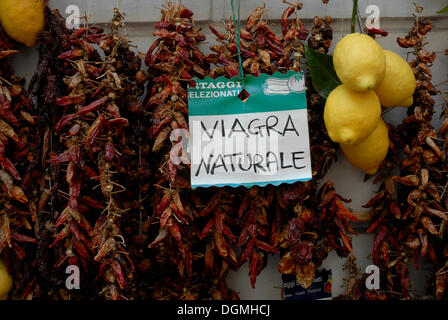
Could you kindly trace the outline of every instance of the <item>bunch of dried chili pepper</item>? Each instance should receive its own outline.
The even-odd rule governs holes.
[[[382,177],[384,181],[377,194],[365,207],[375,209],[367,232],[375,232],[372,255],[373,261],[381,270],[381,286],[385,288],[389,298],[411,298],[411,281],[409,275],[409,259],[418,270],[420,257],[426,257],[436,265],[439,265],[435,247],[445,232],[444,227],[446,219],[443,190],[438,187],[445,184],[442,172],[445,165],[445,157],[439,145],[438,134],[430,122],[434,112],[434,101],[431,97],[438,93],[431,83],[432,74],[429,68],[436,56],[423,48],[425,36],[432,28],[432,23],[426,19],[415,17],[413,28],[406,37],[397,39],[398,44],[405,48],[413,48],[412,54],[416,57],[410,63],[417,81],[417,86],[414,96],[414,104],[408,110],[408,115],[397,130],[391,130],[391,147],[404,151],[405,157],[400,163],[400,175],[391,174],[392,162],[385,161],[387,168],[385,176],[375,179],[379,181]]]
[[[122,225],[127,221],[141,215],[142,196],[146,196],[142,185],[148,182],[150,169],[148,164],[142,157],[148,149],[134,130],[139,122],[129,126],[129,119],[135,120],[142,112],[139,96],[143,93],[143,87],[141,81],[141,59],[130,50],[130,45],[124,34],[124,17],[115,7],[111,24],[111,29],[106,38],[100,37],[97,42],[105,55],[103,77],[96,77],[101,81],[96,91],[102,90],[108,98],[108,103],[97,118],[89,131],[89,133],[98,121],[100,132],[96,138],[99,142],[96,150],[92,148],[92,152],[97,152],[96,166],[98,170],[100,182],[100,188],[104,198],[104,211],[95,223],[93,245],[98,248],[94,261],[100,261],[100,271],[96,278],[103,277],[106,281],[106,297],[114,299],[126,298],[128,294],[132,295],[136,285],[135,274],[134,258],[127,250],[128,239],[124,237]],[[132,199],[136,205],[125,206],[124,199]]]
[[[263,18],[263,15],[266,10],[264,6],[259,6],[250,14],[245,28],[241,28],[240,33],[240,49],[242,61],[242,66],[245,74],[250,74],[254,76],[258,76],[262,73],[272,74],[277,70],[277,62],[282,59],[285,55],[282,42],[276,34],[271,29]],[[235,27],[232,20],[224,23],[224,33],[211,24],[209,27],[219,43],[211,46],[210,48],[214,53],[207,55],[207,60],[216,66],[209,75],[213,78],[221,76],[225,76],[231,78],[239,75],[239,71],[237,45],[237,38],[235,32]]]
[[[189,179],[189,166],[187,155],[182,153],[182,138],[188,138],[188,116],[187,85],[196,86],[193,77],[203,78],[209,74],[209,63],[199,49],[199,44],[205,40],[205,36],[196,29],[193,18],[193,12],[181,4],[168,3],[162,10],[162,19],[154,25],[157,31],[152,34],[157,38],[148,50],[145,60],[149,73],[148,93],[144,109],[152,114],[152,122],[147,134],[152,144],[152,155],[155,173],[155,188],[153,192],[153,212],[145,224],[150,233],[158,234],[149,245],[151,254],[155,256],[154,266],[162,272],[159,279],[174,279],[154,284],[157,288],[153,296],[157,298],[209,298],[214,290],[221,292],[229,291],[222,277],[214,284],[214,278],[209,278],[204,270],[221,269],[211,258],[210,252],[217,251],[223,256],[232,255],[224,244],[224,235],[234,237],[226,224],[224,212],[217,211],[211,214],[214,208],[202,206],[201,194],[193,194]],[[225,201],[219,197],[211,197],[213,193],[207,190],[205,196],[208,200]],[[213,235],[211,241],[203,240],[209,233]],[[222,298],[228,299],[231,294],[224,294]]]
[[[62,66],[57,57],[68,46],[65,36],[71,32],[65,27],[65,19],[56,12],[52,12],[49,7],[45,8],[46,29],[38,35],[39,51],[39,59],[36,72],[30,81],[29,90],[30,101],[39,118],[36,128],[36,143],[34,151],[35,157],[34,167],[41,172],[42,178],[39,183],[39,189],[36,193],[36,206],[39,219],[38,232],[38,244],[31,264],[32,268],[26,273],[22,292],[27,294],[29,298],[47,298],[57,299],[62,296],[55,289],[64,282],[64,275],[59,275],[54,266],[53,253],[50,246],[54,239],[53,225],[57,212],[56,204],[58,186],[56,177],[59,173],[51,169],[47,162],[52,143],[52,131],[55,121],[54,104],[58,84],[59,70]]]
[[[365,208],[371,208],[372,214],[370,224],[366,231],[369,233],[377,230],[374,240],[372,256],[374,263],[379,263],[380,260],[387,255],[394,257],[393,266],[405,255],[392,234],[398,230],[389,219],[394,219],[395,216],[399,215],[399,207],[397,197],[395,184],[392,178],[395,168],[395,164],[399,162],[399,151],[404,147],[404,142],[398,129],[391,124],[387,124],[389,131],[389,136],[390,142],[389,151],[386,158],[381,165],[379,173],[374,179],[373,184],[381,183],[376,196],[363,206]],[[352,275],[347,284],[347,290],[345,294],[337,297],[337,299],[360,300],[385,300],[389,298],[389,294],[385,292],[392,287],[385,287],[384,281],[380,285],[381,290],[370,290],[365,287],[365,279],[366,275],[362,274],[360,279],[356,273],[354,276],[350,270],[353,270],[353,266],[348,266],[348,270]],[[390,234],[382,226],[380,229],[381,224],[386,224],[393,229]],[[371,177],[366,175],[366,180]],[[356,280],[356,284],[352,283]]]
[[[439,300],[448,298],[448,248],[446,222],[447,224],[448,217],[446,212],[446,200],[442,192],[441,201],[445,205],[438,209],[445,209],[445,210],[440,210],[445,213],[433,211],[431,212],[440,214],[436,217],[440,218],[440,226],[438,232],[438,237],[434,245],[434,249],[437,261],[434,265],[434,273],[430,280],[430,284],[429,288],[432,295]],[[446,155],[448,147],[448,94],[445,98],[445,107],[443,114],[444,120],[438,133],[441,139],[442,144],[441,147],[442,152]],[[446,186],[446,175],[439,186]],[[445,155],[444,164],[444,168],[447,168],[446,157]],[[448,55],[448,50],[446,50],[444,54]]]
[[[52,53],[57,59],[57,87],[64,96],[55,97],[51,106],[54,117],[51,121],[48,156],[49,172],[53,172],[50,183],[55,186],[55,195],[47,204],[54,214],[53,221],[53,230],[55,237],[49,247],[55,251],[59,259],[55,263],[55,267],[59,268],[67,264],[80,266],[83,280],[92,275],[86,271],[91,267],[95,253],[93,242],[94,234],[92,224],[104,207],[98,192],[91,191],[99,181],[98,172],[94,169],[93,158],[93,153],[87,154],[85,149],[87,136],[92,136],[89,130],[94,121],[92,112],[96,112],[108,99],[103,97],[98,102],[89,97],[96,92],[97,83],[92,83],[90,78],[98,77],[101,73],[94,63],[88,62],[101,61],[99,54],[85,38],[89,35],[102,34],[102,30],[93,28],[89,32],[84,28],[74,31],[65,29],[59,24],[60,29],[64,30],[62,34],[55,29],[49,28],[47,36],[48,42],[63,43],[63,52],[54,46]],[[47,16],[47,20],[52,21],[46,25],[62,23],[58,12],[53,12]],[[55,96],[57,88],[52,88]],[[42,48],[41,53],[46,56]]]
[[[286,249],[278,266],[279,271],[283,274],[295,274],[300,284],[308,289],[314,279],[315,271],[331,251],[335,250],[339,257],[346,257],[352,251],[351,240],[351,234],[357,234],[350,225],[350,221],[357,221],[356,217],[345,208],[344,203],[350,201],[336,194],[332,181],[328,181],[319,191],[318,196],[302,196],[309,191],[303,186],[297,185],[284,194],[284,203],[280,206],[288,212],[288,216],[295,216],[287,221],[287,225],[283,226],[279,242],[280,247]]]
[[[144,221],[151,213],[150,195],[152,178],[150,161],[151,145],[147,138],[147,129],[150,125],[150,114],[144,108],[140,98],[143,94],[147,76],[145,72],[141,69],[142,59],[132,51],[132,44],[126,38],[123,16],[118,10],[114,8],[114,16],[111,23],[111,31],[107,40],[101,47],[106,54],[106,59],[121,80],[121,88],[115,91],[115,103],[118,108],[114,108],[122,118],[126,118],[129,123],[123,130],[121,137],[114,142],[117,151],[114,180],[120,187],[120,192],[114,195],[115,200],[125,213],[125,217],[120,218],[121,233],[125,240],[127,251],[129,255],[129,269],[125,270],[125,274],[133,274],[127,281],[128,286],[132,288],[133,296],[138,289],[142,299],[147,286],[151,286],[151,280],[146,280],[145,276],[153,263],[152,258],[143,248],[148,237],[144,230]]]
[[[39,240],[41,236],[39,232],[40,220],[38,213],[38,204],[42,179],[40,164],[36,150],[38,149],[36,132],[39,119],[38,112],[29,101],[28,94],[24,88],[25,80],[14,75],[14,71],[9,57],[19,53],[14,49],[15,44],[0,27],[0,256],[4,259],[8,272],[12,274],[15,284],[12,296],[23,299],[29,297],[29,275],[32,269],[33,253],[40,245]]]
[[[122,15],[115,9],[111,33],[104,33],[102,27],[88,26],[73,31],[65,28],[65,21],[56,10],[52,12],[46,8],[47,28],[42,34],[38,72],[33,79],[31,87],[34,94],[34,102],[46,115],[48,123],[42,126],[42,159],[47,179],[47,196],[41,199],[40,206],[50,212],[48,229],[55,235],[49,246],[52,250],[48,258],[55,273],[64,265],[78,265],[83,271],[81,275],[83,281],[90,284],[84,286],[82,294],[96,295],[100,292],[110,299],[118,299],[130,294],[133,288],[127,283],[134,279],[134,264],[127,251],[121,225],[123,216],[138,211],[129,206],[123,207],[122,196],[126,187],[119,182],[126,181],[132,186],[135,180],[131,171],[140,167],[131,167],[133,159],[139,155],[139,149],[134,132],[126,131],[129,121],[124,116],[136,111],[132,107],[138,106],[138,97],[143,91],[142,85],[136,84],[140,69],[140,58],[130,51],[128,41],[121,35]],[[64,288],[56,288],[57,294],[64,299],[68,297]],[[47,76],[51,81],[47,83],[42,79]],[[57,88],[63,95],[56,97]]]
[[[325,102],[323,98],[313,90],[310,76],[307,79],[307,88],[308,86],[307,96],[309,104],[309,119],[310,141],[312,157],[313,177],[318,180],[323,179],[328,170],[336,158],[337,145],[330,140],[323,121],[323,113]],[[316,16],[313,20],[313,27],[311,31],[311,35],[308,39],[308,44],[311,49],[324,53],[328,53],[333,37],[333,31],[331,27],[332,18],[328,16],[322,17]],[[300,48],[300,57],[303,56],[303,52]]]

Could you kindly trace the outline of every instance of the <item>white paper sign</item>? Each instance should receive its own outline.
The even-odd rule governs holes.
[[[189,148],[191,163],[191,187],[228,186],[244,186],[249,187],[255,185],[263,186],[269,184],[276,185],[308,180],[312,177],[305,89],[302,74],[290,72],[286,74],[276,74],[272,76],[262,75],[258,77],[249,77],[245,79],[245,87],[250,95],[246,102],[240,100],[237,95],[241,90],[241,82],[231,79],[207,79],[197,81],[197,88],[189,88],[189,123],[190,133]]]

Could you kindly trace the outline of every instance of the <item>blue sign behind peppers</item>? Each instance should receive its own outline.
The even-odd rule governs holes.
[[[332,274],[331,270],[321,269],[323,270],[317,270],[314,281],[308,289],[306,289],[299,284],[296,278],[296,274],[288,275],[282,275],[283,288],[284,292],[284,300],[314,300],[330,298],[332,297]]]

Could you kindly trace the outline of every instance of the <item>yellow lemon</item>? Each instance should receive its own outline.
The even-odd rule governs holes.
[[[369,137],[359,144],[355,145],[351,145],[339,144],[344,155],[351,164],[367,173],[367,174],[372,175],[377,172],[378,168],[385,158],[388,152],[389,146],[389,142],[388,129],[384,121],[381,119],[377,127]]]
[[[324,115],[324,119],[327,130],[330,137],[334,142],[348,144],[355,144],[359,143],[369,136],[377,126],[381,116],[381,106],[378,98],[374,92],[361,93],[350,90],[344,85],[340,85],[330,93],[325,104]]]
[[[352,90],[360,92],[366,92],[372,90],[380,84],[383,80],[386,68],[386,60],[384,52],[380,45],[373,39],[366,35],[358,33],[348,34],[338,42],[335,48],[333,59],[334,67],[337,74],[342,83]]]
[[[44,13],[44,5],[42,0],[0,0],[0,21],[4,29],[9,36],[15,40],[24,44],[29,47],[33,47],[35,43],[37,35],[43,30],[45,22]]]
[[[7,299],[7,296],[10,290],[12,289],[13,283],[11,276],[7,273],[6,267],[2,259],[0,259],[0,300],[4,300]]]
[[[413,96],[411,96],[405,100],[398,105],[404,107],[409,107],[413,105]]]
[[[392,51],[384,50],[386,58],[386,71],[385,76],[382,82],[375,90],[376,93],[380,100],[382,106],[387,107],[406,106],[410,106],[409,102],[416,88],[416,80],[413,72],[409,64],[400,56]]]

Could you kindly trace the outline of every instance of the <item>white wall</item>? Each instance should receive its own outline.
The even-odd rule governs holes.
[[[110,18],[108,12],[118,5],[119,9],[123,9],[131,20],[137,22],[153,22],[159,20],[159,13],[158,8],[165,4],[165,0],[49,0],[53,8],[58,8],[61,12],[65,12],[65,8],[69,5],[78,5],[82,11],[88,12],[90,17],[91,22],[107,22]],[[195,20],[200,21],[212,20],[218,21],[231,15],[230,1],[226,0],[184,0],[181,2],[195,12]],[[330,0],[327,5],[323,5],[320,0],[301,0],[304,4],[301,16],[310,18],[318,15],[329,14],[334,18],[346,18],[351,16],[352,0]],[[366,7],[371,4],[377,5],[380,8],[382,17],[409,17],[413,10],[412,0],[360,0],[359,5],[361,12],[364,12]],[[247,17],[254,8],[265,3],[267,8],[271,9],[267,16],[271,19],[279,19],[285,6],[281,0],[241,0],[241,13],[242,17]],[[425,8],[425,15],[430,16],[435,15],[437,11],[446,6],[446,1],[442,0],[414,1]],[[238,0],[234,0],[236,5]]]
[[[137,51],[146,52],[152,42],[153,22],[159,19],[159,9],[165,0],[51,0],[50,4],[64,13],[67,4],[78,4],[81,9],[89,12],[90,22],[107,22],[111,17],[113,8],[118,4],[121,11],[126,13],[129,36],[138,47]],[[389,37],[377,40],[384,48],[395,51],[405,57],[407,51],[398,47],[396,37],[405,35],[412,25],[412,19],[409,18],[413,12],[412,0],[379,0],[375,1],[359,0],[361,13],[369,3],[378,5],[381,11],[381,27],[389,32]],[[339,154],[339,161],[331,168],[327,178],[336,182],[338,193],[353,200],[349,206],[355,211],[363,210],[361,206],[367,202],[374,194],[375,189],[370,182],[362,183],[363,173],[347,163],[343,156]],[[258,278],[255,290],[250,287],[247,264],[237,273],[232,273],[229,278],[229,285],[240,292],[240,297],[244,299],[280,299],[281,276],[277,271],[278,257],[273,257],[266,268]],[[351,0],[330,0],[328,5],[324,5],[318,0],[303,0],[304,6],[301,16],[305,19],[307,26],[311,28],[311,19],[317,15],[329,15],[335,18],[333,29],[335,33],[334,43],[350,30]],[[437,85],[448,79],[448,57],[443,55],[443,51],[448,48],[448,15],[433,18],[434,28],[428,36],[427,50],[437,52],[437,58],[433,67],[433,83]],[[229,0],[182,0],[183,4],[193,10],[197,21],[209,40],[202,49],[208,53],[208,46],[214,42],[214,37],[209,33],[208,24],[230,16]],[[359,237],[354,239],[353,246],[354,252],[362,269],[371,263],[370,256],[373,236],[364,234],[365,226],[358,225]],[[35,49],[21,48],[21,54],[14,58],[17,72],[28,78],[34,73],[37,60]],[[333,252],[325,262],[324,267],[333,269],[333,295],[343,293],[341,286],[346,275],[342,270],[343,259],[338,259]],[[279,0],[265,0],[266,7],[271,9],[268,14],[274,24],[274,28],[279,29],[278,20],[285,5]],[[447,4],[446,0],[414,1],[425,7],[424,16],[436,16],[435,12]],[[405,115],[406,109],[398,108],[385,114],[385,120],[395,124],[399,124]],[[259,0],[242,0],[242,17],[246,18],[249,12],[264,1]],[[425,278],[423,272],[412,273],[417,293],[422,294],[424,290]],[[436,109],[441,110],[443,95],[436,97]],[[442,91],[448,91],[447,83],[437,88]],[[433,123],[437,126],[440,121],[436,115]]]

